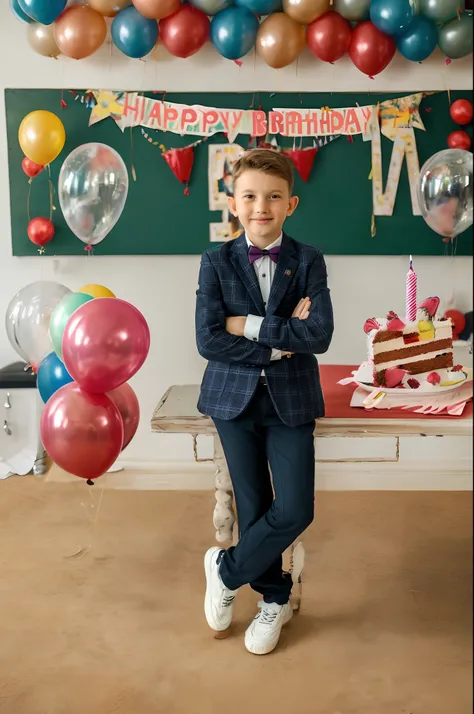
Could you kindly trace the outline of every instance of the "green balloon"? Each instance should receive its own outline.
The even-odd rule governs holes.
[[[436,23],[444,23],[457,16],[457,12],[459,5],[459,0],[420,0],[420,12],[426,17]]]
[[[64,297],[52,312],[50,320],[49,331],[54,350],[57,356],[62,360],[62,340],[66,325],[71,316],[80,306],[93,299],[92,296],[81,293],[70,293]]]
[[[357,21],[369,18],[370,0],[334,0],[334,4],[333,9],[343,17],[350,21]]]
[[[452,19],[439,29],[438,38],[438,44],[441,51],[450,59],[458,59],[466,56],[473,52],[473,19],[472,15],[466,13],[462,13],[459,18]]]

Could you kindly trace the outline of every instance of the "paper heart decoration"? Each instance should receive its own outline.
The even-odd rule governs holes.
[[[440,375],[436,372],[432,372],[427,376],[426,380],[429,384],[436,385],[440,383],[441,379]]]
[[[418,309],[425,309],[431,317],[434,317],[438,309],[440,302],[440,297],[431,297],[423,301],[419,306],[418,304]]]

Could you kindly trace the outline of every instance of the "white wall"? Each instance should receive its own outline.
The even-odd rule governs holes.
[[[37,279],[54,279],[76,289],[86,283],[96,282],[104,284],[142,311],[149,323],[152,334],[152,347],[147,363],[132,382],[141,402],[142,420],[138,434],[125,454],[129,461],[188,461],[193,459],[189,437],[150,434],[149,419],[161,395],[172,384],[199,382],[205,365],[196,352],[194,340],[194,303],[199,263],[199,256],[103,257],[75,257],[56,259],[52,257],[12,258],[11,253],[7,152],[3,88],[111,88],[135,90],[202,91],[404,91],[463,89],[472,88],[471,57],[447,65],[439,54],[421,65],[407,62],[398,57],[382,75],[370,80],[356,70],[348,60],[329,66],[318,62],[306,53],[296,65],[277,72],[270,70],[252,56],[245,58],[241,67],[221,59],[210,46],[188,61],[169,58],[160,47],[156,60],[130,61],[108,45],[96,57],[77,62],[61,58],[57,61],[40,58],[30,50],[26,40],[26,28],[13,17],[6,1],[0,7],[0,92],[0,316],[4,313],[10,299],[19,288]],[[403,310],[406,257],[385,257],[329,256],[327,262],[336,318],[336,331],[331,349],[320,362],[351,364],[363,360],[365,341],[361,325],[368,316],[391,309]],[[450,300],[455,289],[456,308],[465,311],[472,308],[472,259],[423,257],[416,260],[421,295],[439,294],[444,301]],[[16,358],[4,335],[0,333],[0,365]]]

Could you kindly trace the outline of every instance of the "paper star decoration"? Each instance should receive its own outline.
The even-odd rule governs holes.
[[[89,122],[89,126],[109,117],[117,121],[122,117],[124,109],[122,100],[124,92],[115,92],[108,90],[88,90],[88,92],[92,93],[96,101],[96,104],[91,111]]]

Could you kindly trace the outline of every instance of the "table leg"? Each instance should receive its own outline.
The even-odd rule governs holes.
[[[295,612],[298,612],[300,608],[302,596],[302,575],[304,567],[305,557],[305,551],[303,543],[301,540],[296,540],[284,555],[284,568],[286,563],[288,564],[288,570],[292,576],[293,588],[291,598],[292,607]]]
[[[220,543],[228,541],[232,541],[234,524],[236,519],[233,507],[233,492],[231,480],[221,442],[218,435],[214,435],[214,462],[216,466],[215,479],[215,493],[216,503],[213,515],[213,523],[216,530],[216,540]]]

